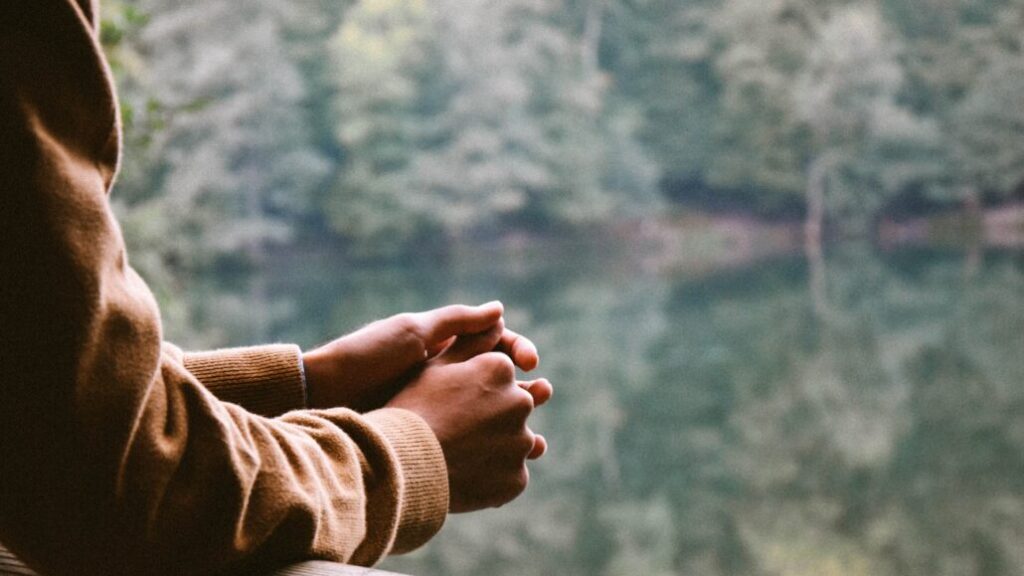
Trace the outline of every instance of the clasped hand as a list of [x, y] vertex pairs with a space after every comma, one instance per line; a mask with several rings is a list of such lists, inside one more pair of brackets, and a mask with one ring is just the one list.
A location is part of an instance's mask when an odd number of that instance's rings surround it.
[[495, 302], [476, 307], [456, 305], [421, 313], [402, 314], [373, 323], [353, 333], [303, 355], [310, 406], [315, 408], [348, 407], [362, 412], [385, 406], [407, 409], [421, 416], [436, 434], [445, 456], [448, 470], [452, 513], [503, 505], [525, 490], [529, 477], [525, 461], [541, 457], [546, 449], [546, 440], [529, 429], [526, 422], [534, 408], [546, 402], [553, 392], [548, 380], [516, 381], [515, 368], [530, 372], [540, 363], [536, 347], [526, 338], [504, 327], [502, 304]]

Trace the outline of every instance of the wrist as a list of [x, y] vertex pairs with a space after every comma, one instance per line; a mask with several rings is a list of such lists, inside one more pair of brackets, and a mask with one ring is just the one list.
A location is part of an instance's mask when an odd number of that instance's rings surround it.
[[314, 408], [330, 407], [323, 403], [322, 393], [323, 389], [322, 383], [324, 379], [325, 367], [326, 359], [319, 348], [315, 350], [303, 353], [301, 361], [305, 384], [305, 390], [307, 406]]
[[298, 362], [299, 374], [303, 395], [304, 406], [307, 408], [310, 407], [309, 386], [305, 364], [304, 356], [300, 350]]
[[350, 345], [346, 345], [346, 338], [342, 338], [303, 354], [303, 362], [306, 375], [306, 387], [309, 406], [313, 408], [324, 408], [347, 407], [358, 411], [363, 408], [360, 404], [360, 391], [355, 384], [363, 379], [354, 368], [353, 354]]

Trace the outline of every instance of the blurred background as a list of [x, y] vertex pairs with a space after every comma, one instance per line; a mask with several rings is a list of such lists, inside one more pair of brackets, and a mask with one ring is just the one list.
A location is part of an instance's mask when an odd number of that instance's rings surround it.
[[510, 325], [535, 339], [557, 397], [535, 417], [552, 450], [534, 466], [528, 493], [502, 510], [452, 517], [439, 537], [413, 555], [388, 560], [384, 568], [422, 575], [1024, 575], [1024, 53], [1024, 0], [104, 0], [102, 38], [118, 78], [126, 130], [125, 164], [113, 197], [133, 260], [161, 301], [168, 338], [189, 348], [287, 341], [310, 347], [379, 317], [457, 302], [505, 301]]

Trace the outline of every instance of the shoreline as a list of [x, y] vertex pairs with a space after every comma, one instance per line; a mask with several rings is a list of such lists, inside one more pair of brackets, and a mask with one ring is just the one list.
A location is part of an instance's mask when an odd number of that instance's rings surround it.
[[[747, 215], [712, 214], [689, 210], [681, 210], [671, 215], [616, 222], [575, 231], [532, 232], [513, 229], [488, 238], [453, 237], [428, 249], [375, 257], [358, 257], [341, 242], [313, 240], [271, 248], [269, 262], [300, 256], [319, 256], [372, 265], [388, 266], [398, 262], [419, 261], [449, 263], [501, 256], [513, 268], [526, 268], [557, 253], [566, 252], [585, 259], [589, 253], [618, 255], [624, 271], [661, 274], [682, 271], [697, 273], [738, 268], [768, 259], [802, 254], [806, 251], [803, 221], [772, 222]], [[972, 218], [959, 210], [901, 221], [881, 220], [873, 234], [859, 240], [886, 251], [907, 248], [950, 248], [972, 250], [991, 248], [1015, 250], [1024, 249], [1024, 202], [985, 209]], [[828, 238], [824, 242], [825, 249], [852, 239]]]
[[[803, 221], [769, 222], [746, 216], [712, 215], [690, 212], [652, 222], [632, 226], [638, 233], [636, 243], [650, 251], [639, 255], [650, 266], [662, 271], [670, 271], [678, 269], [731, 268], [756, 262], [763, 259], [802, 253], [806, 250]], [[973, 218], [959, 210], [897, 222], [889, 220], [880, 221], [875, 234], [860, 239], [884, 250], [907, 248], [958, 248], [973, 250], [990, 248], [1016, 250], [1024, 249], [1024, 202], [984, 209]], [[850, 240], [830, 238], [823, 242], [826, 248]]]

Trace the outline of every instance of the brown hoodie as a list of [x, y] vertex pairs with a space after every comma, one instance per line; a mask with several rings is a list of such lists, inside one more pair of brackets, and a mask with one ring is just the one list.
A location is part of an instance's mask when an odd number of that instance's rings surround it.
[[414, 549], [435, 534], [445, 518], [448, 500], [445, 464], [438, 442], [424, 421], [408, 411], [385, 409], [362, 415], [346, 409], [304, 410], [299, 348], [281, 345], [189, 355], [162, 341], [158, 309], [147, 286], [131, 268], [107, 196], [117, 172], [121, 143], [118, 106], [107, 66], [97, 42], [97, 0], [0, 0], [0, 540], [29, 564], [46, 575], [196, 575], [232, 572], [308, 558], [323, 558], [370, 565], [389, 552]]

